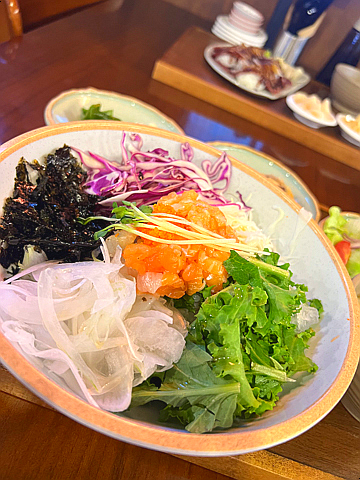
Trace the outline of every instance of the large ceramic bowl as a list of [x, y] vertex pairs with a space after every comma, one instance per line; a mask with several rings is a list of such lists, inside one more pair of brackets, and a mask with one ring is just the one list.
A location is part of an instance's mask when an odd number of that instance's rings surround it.
[[[229, 430], [205, 435], [191, 434], [181, 429], [158, 423], [155, 407], [145, 406], [132, 412], [118, 416], [91, 406], [57, 379], [54, 373], [51, 378], [42, 363], [34, 364], [0, 333], [0, 359], [9, 370], [31, 390], [44, 400], [69, 417], [87, 426], [112, 437], [134, 444], [171, 453], [210, 456], [238, 454], [266, 448], [289, 440], [305, 431], [321, 420], [339, 401], [349, 385], [357, 365], [360, 343], [359, 313], [354, 291], [344, 266], [340, 262], [332, 247], [314, 221], [304, 222], [300, 213], [301, 207], [280, 192], [260, 174], [235, 160], [230, 189], [233, 193], [240, 189], [244, 199], [254, 208], [254, 218], [266, 233], [273, 228], [281, 209], [284, 215], [275, 228], [276, 248], [287, 258], [291, 257], [294, 279], [309, 286], [310, 297], [320, 298], [324, 304], [325, 314], [320, 324], [318, 333], [312, 340], [309, 354], [319, 367], [317, 373], [282, 397], [274, 410], [253, 421], [249, 421]], [[122, 131], [139, 133], [143, 138], [145, 150], [161, 147], [169, 151], [171, 155], [178, 155], [180, 142], [188, 141], [194, 150], [195, 161], [198, 165], [204, 159], [217, 160], [220, 155], [218, 150], [195, 140], [161, 130], [132, 124], [118, 124], [114, 122], [80, 122], [41, 128], [18, 137], [0, 147], [0, 202], [11, 193], [15, 167], [22, 156], [28, 159], [41, 158], [56, 148], [67, 144], [98, 153], [112, 160], [119, 158]]]
[[135, 98], [114, 92], [100, 90], [93, 88], [87, 88], [85, 89], [76, 89], [65, 91], [61, 93], [49, 101], [44, 110], [44, 118], [46, 125], [51, 125], [81, 120], [81, 116], [82, 108], [88, 109], [92, 104], [101, 104], [101, 111], [113, 110], [113, 116], [120, 119], [121, 121], [141, 124], [159, 128], [176, 133], [184, 134], [184, 132], [176, 122], [154, 107]]

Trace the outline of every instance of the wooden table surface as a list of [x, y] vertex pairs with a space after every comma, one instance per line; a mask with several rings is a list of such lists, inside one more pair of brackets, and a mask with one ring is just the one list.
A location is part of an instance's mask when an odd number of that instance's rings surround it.
[[[109, 0], [100, 4], [25, 34], [20, 43], [0, 45], [0, 143], [29, 130], [44, 125], [43, 110], [48, 101], [63, 90], [92, 86], [133, 96], [153, 105], [178, 122], [188, 135], [204, 141], [220, 140], [244, 144], [272, 155], [294, 170], [308, 185], [324, 207], [336, 204], [347, 210], [360, 211], [360, 171], [336, 161], [223, 110], [151, 79], [151, 73], [155, 62], [192, 24], [209, 30], [211, 24], [160, 0]], [[78, 424], [43, 404], [5, 370], [0, 369], [0, 480], [63, 479], [196, 479], [220, 480], [226, 477], [270, 480], [291, 479], [327, 479], [342, 478], [357, 480], [360, 475], [360, 424], [353, 419], [340, 404], [320, 423], [298, 438], [264, 452], [222, 459], [180, 458], [131, 446], [106, 437]]]

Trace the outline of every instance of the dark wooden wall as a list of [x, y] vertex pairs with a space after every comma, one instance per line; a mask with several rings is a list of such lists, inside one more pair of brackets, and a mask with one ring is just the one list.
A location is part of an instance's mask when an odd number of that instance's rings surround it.
[[102, 0], [18, 0], [23, 21], [24, 31], [26, 31], [51, 20], [63, 14], [91, 4], [97, 3]]

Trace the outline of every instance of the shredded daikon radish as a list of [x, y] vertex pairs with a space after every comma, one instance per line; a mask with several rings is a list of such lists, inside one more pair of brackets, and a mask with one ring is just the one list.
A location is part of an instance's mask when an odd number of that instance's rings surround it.
[[226, 205], [218, 207], [225, 216], [227, 223], [234, 231], [240, 241], [248, 246], [253, 248], [258, 251], [262, 251], [266, 248], [273, 251], [273, 246], [269, 237], [265, 235], [251, 218], [251, 213], [244, 210], [239, 210], [237, 206], [233, 205]]

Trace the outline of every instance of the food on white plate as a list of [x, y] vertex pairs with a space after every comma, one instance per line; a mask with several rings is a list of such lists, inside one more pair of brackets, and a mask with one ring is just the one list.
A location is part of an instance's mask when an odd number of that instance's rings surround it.
[[[288, 264], [281, 264], [280, 256], [274, 252], [273, 243], [252, 220], [252, 209], [241, 198], [226, 198], [226, 191], [231, 174], [231, 165], [225, 153], [214, 163], [204, 160], [201, 169], [192, 162], [193, 152], [189, 144], [182, 144], [177, 160], [160, 147], [148, 153], [142, 150], [141, 136], [124, 134], [121, 145], [121, 162], [111, 162], [97, 155], [63, 147], [46, 157], [44, 166], [22, 160], [18, 167], [13, 196], [6, 201], [0, 225], [1, 245], [0, 256], [4, 277], [0, 284], [0, 327], [5, 336], [36, 362], [42, 359], [52, 377], [57, 377], [93, 405], [116, 413], [157, 400], [166, 404], [160, 414], [160, 421], [180, 421], [190, 433], [201, 433], [231, 427], [236, 419], [256, 417], [275, 407], [284, 384], [293, 382], [301, 372], [315, 373], [317, 367], [305, 354], [322, 310], [321, 301], [306, 297], [307, 287], [294, 282]], [[59, 188], [66, 199], [73, 198], [71, 207], [57, 195]], [[54, 186], [54, 167], [59, 173], [60, 187]], [[59, 239], [59, 225], [65, 228], [66, 236]], [[49, 205], [41, 199], [43, 194], [50, 195]]]
[[251, 90], [258, 91], [267, 90], [272, 94], [276, 94], [290, 87], [293, 82], [303, 69], [290, 67], [281, 59], [271, 57], [269, 51], [255, 47], [249, 47], [243, 45], [233, 46], [215, 47], [212, 52], [212, 58], [228, 73], [236, 79], [238, 85]]
[[354, 118], [348, 115], [347, 115], [345, 116], [344, 116], [343, 120], [346, 126], [347, 126], [355, 132], [355, 133], [360, 134], [360, 115]]
[[308, 95], [303, 92], [299, 92], [293, 95], [293, 101], [305, 112], [311, 114], [315, 118], [320, 121], [327, 122], [332, 122], [335, 118], [331, 108], [331, 104], [329, 98], [322, 100], [316, 95]]

